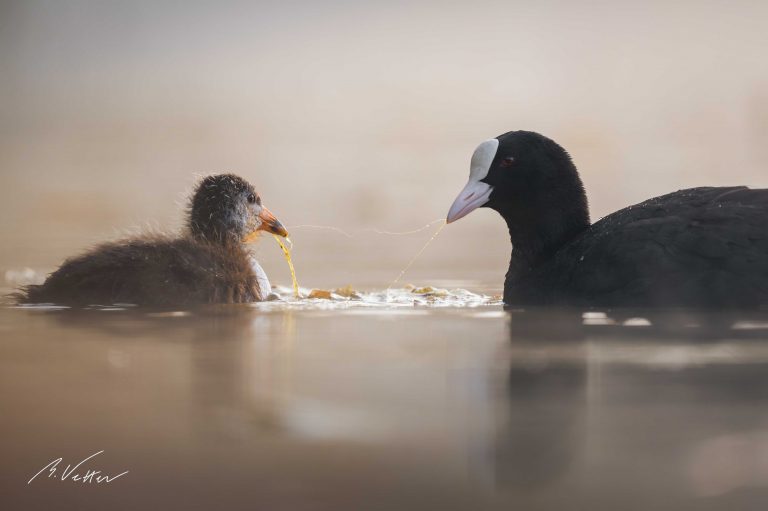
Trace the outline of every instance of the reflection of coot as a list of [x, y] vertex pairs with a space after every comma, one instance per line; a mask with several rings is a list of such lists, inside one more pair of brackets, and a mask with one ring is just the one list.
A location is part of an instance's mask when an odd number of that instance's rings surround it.
[[508, 381], [509, 415], [507, 422], [500, 428], [496, 452], [497, 482], [501, 487], [534, 488], [553, 483], [566, 472], [579, 450], [582, 441], [586, 368], [578, 365], [567, 365], [539, 368], [513, 365], [510, 370]]
[[534, 490], [559, 482], [580, 452], [582, 442], [587, 372], [585, 359], [577, 356], [567, 360], [553, 360], [546, 354], [551, 348], [579, 347], [586, 333], [580, 311], [532, 309], [526, 312], [509, 312], [509, 336], [514, 351], [524, 356], [512, 355], [506, 386], [508, 413], [503, 418], [497, 434], [496, 457], [496, 473], [498, 486]]
[[136, 238], [102, 245], [80, 256], [68, 260], [41, 285], [28, 286], [19, 297], [23, 303], [97, 304], [130, 303], [142, 305], [179, 305], [209, 303], [240, 303], [264, 299], [269, 292], [269, 282], [244, 245], [260, 229], [287, 237], [286, 229], [261, 203], [261, 199], [249, 183], [236, 175], [215, 175], [203, 179], [196, 189], [190, 203], [187, 235], [175, 239], [157, 236]]
[[720, 308], [755, 308], [768, 303], [768, 190], [753, 190], [743, 187], [689, 189], [654, 198], [614, 213], [591, 225], [585, 192], [577, 170], [566, 151], [553, 141], [534, 132], [513, 131], [482, 143], [473, 156], [469, 182], [454, 203], [448, 215], [449, 222], [459, 219], [478, 207], [489, 207], [499, 212], [507, 223], [514, 249], [505, 282], [504, 301], [510, 305], [553, 304], [583, 306], [686, 306]]

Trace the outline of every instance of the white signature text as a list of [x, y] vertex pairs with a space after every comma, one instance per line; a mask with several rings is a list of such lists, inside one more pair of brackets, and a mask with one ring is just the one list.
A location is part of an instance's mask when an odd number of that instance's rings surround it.
[[36, 473], [27, 483], [28, 485], [42, 473], [48, 471], [48, 478], [60, 479], [62, 481], [69, 480], [73, 482], [88, 483], [90, 484], [95, 483], [99, 484], [104, 483], [109, 483], [128, 473], [128, 470], [116, 475], [112, 475], [102, 474], [101, 470], [96, 470], [88, 468], [80, 469], [81, 465], [103, 453], [105, 451], [101, 450], [85, 458], [74, 466], [68, 464], [59, 475], [59, 466], [62, 462], [62, 458], [58, 458], [53, 460]]

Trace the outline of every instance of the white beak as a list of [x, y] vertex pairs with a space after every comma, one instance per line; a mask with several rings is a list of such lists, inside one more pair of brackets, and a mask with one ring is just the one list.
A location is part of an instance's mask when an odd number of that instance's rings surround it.
[[465, 216], [477, 208], [487, 203], [493, 190], [493, 187], [483, 182], [470, 180], [460, 193], [453, 203], [448, 213], [446, 222], [451, 223]]
[[487, 203], [494, 188], [482, 181], [487, 175], [498, 148], [499, 143], [498, 139], [491, 139], [485, 141], [478, 146], [472, 156], [470, 166], [470, 176], [467, 184], [453, 203], [449, 211], [446, 222], [451, 223], [465, 216], [477, 208]]

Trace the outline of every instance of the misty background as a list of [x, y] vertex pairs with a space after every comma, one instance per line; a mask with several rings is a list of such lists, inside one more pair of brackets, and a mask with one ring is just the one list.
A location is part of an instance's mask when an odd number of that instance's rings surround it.
[[[0, 1], [0, 272], [27, 267], [49, 272], [65, 258], [98, 242], [150, 228], [174, 231], [183, 225], [183, 204], [198, 175], [221, 172], [238, 173], [256, 185], [268, 207], [289, 227], [304, 224], [334, 226], [356, 234], [352, 239], [330, 230], [292, 229], [298, 278], [303, 286], [386, 286], [430, 236], [433, 229], [400, 238], [360, 230], [411, 231], [443, 216], [467, 179], [470, 155], [479, 142], [515, 128], [538, 131], [560, 142], [572, 155], [586, 184], [593, 219], [650, 197], [683, 188], [704, 185], [768, 186], [768, 66], [766, 62], [768, 2], [709, 1], [653, 2], [482, 1], [468, 2], [391, 1], [375, 2], [289, 0], [277, 2], [101, 1]], [[493, 211], [481, 210], [444, 229], [404, 280], [417, 282], [480, 281], [501, 287], [511, 248], [504, 223]], [[288, 272], [276, 243], [264, 238], [256, 250], [273, 282], [288, 284]]]

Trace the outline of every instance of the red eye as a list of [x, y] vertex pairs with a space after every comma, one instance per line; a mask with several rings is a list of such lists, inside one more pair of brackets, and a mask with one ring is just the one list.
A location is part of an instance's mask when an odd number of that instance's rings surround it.
[[506, 157], [501, 160], [500, 165], [502, 167], [510, 167], [512, 166], [514, 162], [514, 158], [512, 157]]

